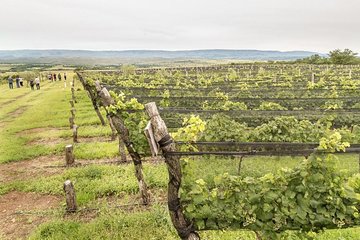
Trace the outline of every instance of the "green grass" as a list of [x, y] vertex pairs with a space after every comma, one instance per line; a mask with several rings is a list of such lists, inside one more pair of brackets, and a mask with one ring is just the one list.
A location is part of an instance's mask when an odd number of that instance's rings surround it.
[[[69, 87], [64, 89], [62, 82], [53, 82], [55, 83], [44, 82], [40, 91], [32, 91], [28, 88], [24, 88], [9, 90], [6, 85], [0, 86], [0, 90], [4, 92], [0, 101], [6, 102], [12, 99], [16, 99], [16, 101], [6, 105], [2, 109], [0, 113], [0, 145], [2, 148], [0, 154], [0, 163], [24, 160], [50, 154], [63, 154], [64, 143], [55, 146], [45, 145], [29, 145], [28, 143], [34, 140], [39, 139], [50, 140], [56, 138], [70, 138], [72, 133], [69, 127], [68, 119], [70, 115], [70, 106], [71, 92]], [[77, 110], [75, 122], [80, 126], [79, 131], [79, 137], [109, 136], [112, 132], [108, 126], [101, 126], [98, 118], [93, 109], [92, 105], [85, 92], [79, 88], [76, 92], [76, 97], [79, 101], [75, 106]], [[81, 143], [78, 145], [79, 149], [75, 151], [76, 157], [83, 159], [96, 159], [106, 157], [113, 157], [117, 155], [116, 145], [115, 142], [104, 142], [97, 145], [93, 143]], [[15, 111], [20, 108], [24, 108], [24, 112], [14, 116], [10, 113]]]
[[[6, 192], [10, 190], [14, 190], [30, 192], [36, 192], [46, 194], [59, 195], [63, 195], [63, 183], [69, 179], [73, 182], [76, 190], [78, 204], [81, 206], [94, 200], [100, 197], [109, 196], [117, 196], [127, 194], [137, 194], [138, 190], [138, 184], [134, 174], [134, 167], [131, 163], [126, 165], [90, 165], [79, 168], [72, 168], [66, 169], [63, 173], [48, 177], [42, 177], [34, 180], [26, 181], [20, 181], [0, 187], [0, 191]], [[150, 188], [166, 188], [167, 184], [167, 178], [165, 164], [155, 165], [146, 164], [144, 167], [144, 173], [146, 176], [146, 182]]]

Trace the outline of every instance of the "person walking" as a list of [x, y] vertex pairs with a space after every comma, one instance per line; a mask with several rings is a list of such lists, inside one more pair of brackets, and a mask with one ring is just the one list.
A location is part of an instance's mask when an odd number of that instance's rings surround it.
[[20, 88], [20, 79], [18, 75], [16, 78], [16, 87], [19, 88]]
[[31, 90], [34, 90], [34, 84], [35, 86], [34, 81], [33, 79], [32, 79], [31, 78], [30, 83]]
[[61, 81], [61, 74], [59, 72], [58, 76], [58, 80]]
[[54, 81], [56, 81], [56, 73], [54, 73], [53, 76]]
[[20, 80], [20, 86], [23, 87], [24, 86], [23, 82], [23, 78], [19, 78]]
[[64, 80], [66, 81], [67, 76], [65, 71], [64, 76]]
[[35, 80], [35, 82], [37, 90], [40, 90], [40, 81], [39, 77], [36, 77]]
[[13, 79], [10, 75], [8, 79], [9, 89], [13, 89]]

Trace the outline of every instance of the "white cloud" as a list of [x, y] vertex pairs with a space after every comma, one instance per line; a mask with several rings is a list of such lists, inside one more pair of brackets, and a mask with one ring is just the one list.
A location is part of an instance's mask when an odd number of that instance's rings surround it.
[[360, 19], [357, 15], [360, 8], [360, 1], [356, 0], [253, 0], [224, 0], [220, 1], [206, 0], [125, 0], [121, 1], [113, 0], [102, 1], [78, 0], [2, 0], [1, 6], [2, 12], [0, 16], [0, 49], [48, 49], [52, 48], [79, 49], [201, 49], [218, 48], [241, 49], [308, 50], [326, 52], [335, 48], [349, 48], [359, 52], [360, 32], [356, 29], [360, 24]]

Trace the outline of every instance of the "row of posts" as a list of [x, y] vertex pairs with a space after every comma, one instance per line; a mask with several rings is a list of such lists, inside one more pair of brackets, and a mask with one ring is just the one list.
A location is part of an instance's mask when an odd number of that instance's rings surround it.
[[[76, 197], [75, 189], [73, 184], [70, 180], [66, 180], [64, 183], [63, 188], [66, 198], [66, 210], [68, 213], [72, 212], [76, 212], [77, 208]], [[78, 135], [77, 130], [78, 132], [78, 127], [75, 123], [75, 114], [76, 112], [75, 103], [77, 103], [75, 96], [75, 81], [73, 77], [73, 80], [71, 84], [71, 99], [69, 102], [71, 107], [70, 111], [71, 115], [69, 118], [70, 128], [72, 130], [73, 136], [73, 141], [74, 143], [78, 142], [78, 138], [77, 140]], [[65, 146], [65, 154], [66, 166], [69, 167], [74, 165], [75, 163], [75, 159], [73, 151], [73, 146], [74, 145], [70, 144]]]

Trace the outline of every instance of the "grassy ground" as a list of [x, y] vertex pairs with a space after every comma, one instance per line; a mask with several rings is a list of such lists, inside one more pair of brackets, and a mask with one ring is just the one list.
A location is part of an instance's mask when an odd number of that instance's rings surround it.
[[[169, 217], [166, 205], [167, 170], [163, 163], [144, 163], [144, 174], [151, 191], [153, 205], [148, 207], [136, 206], [140, 201], [132, 164], [112, 165], [97, 164], [71, 168], [58, 167], [64, 164], [64, 145], [72, 143], [68, 120], [70, 107], [69, 101], [71, 96], [69, 85], [64, 89], [64, 82], [44, 82], [40, 91], [32, 91], [28, 88], [9, 90], [6, 85], [0, 86], [1, 93], [0, 101], [1, 107], [0, 118], [0, 209], [0, 239], [128, 239], [178, 239]], [[117, 142], [109, 141], [111, 132], [108, 126], [101, 126], [86, 94], [76, 81], [77, 112], [75, 121], [79, 126], [79, 143], [74, 144], [76, 161], [87, 164], [119, 159]], [[274, 171], [283, 166], [292, 167], [302, 159], [296, 158], [257, 158], [246, 158], [242, 164], [240, 175], [259, 176], [268, 171]], [[209, 158], [206, 165], [195, 159], [192, 163], [197, 176], [205, 177], [209, 172], [216, 173], [228, 172], [238, 174], [238, 159], [223, 159], [221, 163], [213, 158]], [[77, 193], [77, 198], [80, 211], [70, 215], [64, 214], [65, 202], [63, 195], [62, 184], [67, 179], [73, 180]], [[254, 233], [247, 231], [208, 231], [199, 233], [203, 239], [238, 239], [251, 240], [255, 239]], [[317, 235], [316, 239], [358, 239], [360, 229], [344, 230], [330, 231]], [[348, 170], [349, 175], [357, 171], [357, 156], [345, 155], [339, 163], [339, 168]], [[16, 206], [11, 206], [13, 200]]]

